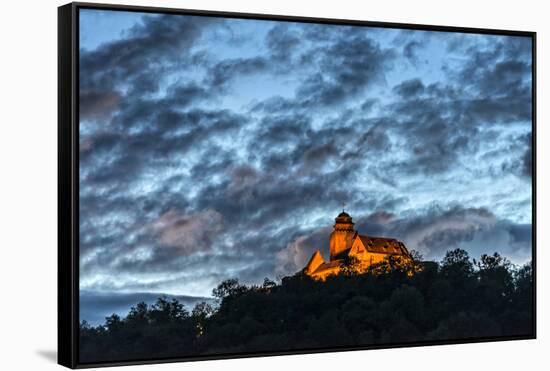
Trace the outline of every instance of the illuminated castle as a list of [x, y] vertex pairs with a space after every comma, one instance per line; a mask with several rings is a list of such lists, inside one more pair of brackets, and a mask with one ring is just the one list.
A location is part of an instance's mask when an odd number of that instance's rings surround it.
[[373, 264], [381, 262], [389, 256], [412, 259], [410, 253], [402, 242], [391, 238], [375, 237], [364, 235], [360, 235], [354, 228], [354, 224], [350, 215], [343, 211], [335, 219], [334, 229], [330, 236], [330, 259], [327, 263], [322, 256], [320, 251], [316, 250], [303, 271], [307, 275], [319, 280], [323, 280], [329, 275], [339, 273], [344, 263], [352, 258], [355, 264], [354, 269], [360, 272], [365, 270]]

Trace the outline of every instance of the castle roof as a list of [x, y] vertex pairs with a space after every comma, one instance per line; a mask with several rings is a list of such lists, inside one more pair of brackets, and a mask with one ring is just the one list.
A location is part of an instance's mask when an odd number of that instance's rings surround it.
[[363, 235], [356, 236], [361, 240], [362, 243], [369, 252], [377, 253], [381, 253], [391, 255], [407, 255], [409, 254], [405, 247], [403, 243], [395, 239], [391, 238], [379, 237], [375, 237]]
[[335, 219], [336, 223], [353, 224], [354, 224], [352, 221], [352, 217], [347, 213], [344, 211], [342, 211]]
[[304, 269], [308, 272], [311, 273], [317, 270], [319, 266], [323, 264], [324, 260], [319, 250], [316, 250], [312, 256]]

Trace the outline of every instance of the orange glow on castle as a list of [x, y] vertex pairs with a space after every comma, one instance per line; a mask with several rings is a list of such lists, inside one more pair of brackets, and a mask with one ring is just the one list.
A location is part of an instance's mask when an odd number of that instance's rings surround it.
[[354, 224], [351, 216], [343, 210], [335, 219], [334, 229], [330, 236], [330, 259], [327, 263], [321, 254], [320, 250], [316, 250], [303, 271], [307, 275], [318, 280], [325, 280], [328, 275], [336, 275], [340, 273], [346, 261], [352, 260], [354, 263], [353, 269], [360, 273], [365, 271], [374, 264], [380, 263], [392, 256], [393, 257], [412, 262], [412, 258], [410, 253], [402, 242], [392, 238], [376, 237], [359, 234], [354, 228]]

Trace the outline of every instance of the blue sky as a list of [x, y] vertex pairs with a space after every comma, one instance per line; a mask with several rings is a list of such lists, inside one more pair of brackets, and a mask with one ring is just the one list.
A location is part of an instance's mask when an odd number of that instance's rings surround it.
[[519, 265], [531, 260], [531, 39], [518, 37], [216, 18], [90, 10], [80, 10], [80, 209], [81, 290], [97, 293], [165, 293], [175, 295], [208, 296], [220, 280], [235, 277], [249, 284], [294, 273], [303, 267], [314, 250], [319, 249], [328, 257], [328, 235], [343, 202], [362, 234], [394, 236], [429, 259], [440, 260], [446, 251], [460, 246], [473, 256], [498, 251]]

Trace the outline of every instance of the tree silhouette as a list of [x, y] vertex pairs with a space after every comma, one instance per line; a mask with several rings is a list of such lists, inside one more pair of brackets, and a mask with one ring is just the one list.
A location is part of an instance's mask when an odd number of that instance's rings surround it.
[[243, 285], [236, 279], [225, 280], [214, 289], [215, 307], [205, 302], [196, 304], [190, 311], [175, 299], [160, 298], [152, 306], [142, 302], [132, 307], [124, 318], [114, 314], [106, 318], [104, 324], [95, 327], [84, 321], [80, 324], [80, 356], [82, 362], [128, 360], [261, 351], [269, 352], [342, 346], [362, 346], [427, 341], [438, 341], [507, 336], [527, 336], [533, 334], [533, 280], [531, 263], [517, 267], [498, 254], [482, 255], [479, 260], [471, 260], [466, 250], [456, 249], [446, 253], [441, 262], [423, 262], [417, 254], [412, 261], [385, 260], [363, 273], [353, 270], [353, 262], [344, 267], [342, 274], [328, 277], [323, 283], [300, 273], [284, 278], [280, 284], [266, 278], [261, 285]]

